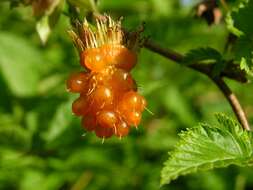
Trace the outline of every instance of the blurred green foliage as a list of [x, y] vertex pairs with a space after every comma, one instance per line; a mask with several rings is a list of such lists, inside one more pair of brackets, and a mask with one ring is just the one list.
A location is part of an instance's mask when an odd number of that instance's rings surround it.
[[[222, 95], [212, 83], [206, 77], [186, 68], [179, 66], [143, 48], [139, 55], [139, 62], [133, 73], [138, 83], [140, 91], [148, 99], [148, 107], [154, 114], [145, 113], [142, 124], [137, 132], [133, 130], [127, 138], [120, 140], [114, 137], [103, 144], [94, 134], [86, 133], [80, 128], [80, 119], [71, 114], [71, 103], [76, 96], [65, 92], [65, 81], [70, 73], [81, 69], [78, 63], [78, 56], [66, 31], [70, 28], [69, 19], [66, 15], [62, 14], [59, 21], [53, 30], [46, 45], [42, 45], [35, 29], [36, 22], [31, 13], [31, 7], [18, 7], [10, 10], [8, 2], [0, 3], [0, 137], [0, 189], [41, 190], [70, 189], [74, 190], [127, 189], [140, 189], [151, 190], [159, 188], [160, 174], [162, 164], [167, 158], [167, 152], [173, 148], [178, 140], [177, 133], [181, 130], [195, 125], [200, 121], [205, 121], [213, 123], [213, 112], [223, 112], [233, 114], [228, 104]], [[164, 47], [169, 47], [184, 53], [194, 48], [209, 46], [218, 50], [223, 51], [228, 32], [224, 24], [209, 26], [202, 20], [193, 18], [192, 7], [197, 1], [161, 0], [98, 0], [98, 7], [99, 11], [109, 13], [115, 17], [124, 16], [123, 24], [126, 28], [135, 29], [142, 21], [146, 22], [145, 35], [149, 35]], [[253, 188], [253, 169], [230, 167], [226, 169], [220, 169], [208, 172], [201, 172], [183, 177], [160, 189], [175, 189], [240, 190]], [[228, 81], [242, 102], [251, 123], [253, 122], [253, 113], [252, 84], [242, 85]]]

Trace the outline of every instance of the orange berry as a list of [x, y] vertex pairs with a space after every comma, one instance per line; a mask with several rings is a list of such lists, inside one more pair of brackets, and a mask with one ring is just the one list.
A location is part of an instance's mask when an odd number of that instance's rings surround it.
[[105, 68], [107, 64], [104, 59], [103, 55], [100, 49], [101, 48], [89, 48], [91, 49], [87, 49], [81, 53], [81, 65], [90, 70], [96, 72], [98, 72], [104, 69], [106, 69]]
[[111, 80], [109, 81], [109, 85], [112, 86], [113, 89], [121, 95], [122, 95], [122, 91], [126, 92], [127, 91], [136, 89], [136, 84], [134, 80], [130, 74], [128, 72], [121, 69], [116, 69], [111, 77]]
[[92, 94], [92, 106], [97, 109], [101, 109], [107, 106], [112, 104], [113, 102], [113, 94], [110, 88], [100, 85], [102, 86], [97, 86], [95, 90]]
[[115, 66], [122, 69], [123, 69], [127, 71], [129, 71], [136, 65], [137, 61], [137, 57], [135, 53], [131, 51], [126, 48], [123, 48], [120, 53], [116, 58], [117, 65]]
[[112, 111], [111, 111], [104, 110], [100, 112], [97, 116], [97, 120], [98, 124], [102, 127], [111, 128], [115, 128], [116, 122], [117, 122], [117, 118], [116, 114]]
[[107, 128], [99, 126], [97, 126], [95, 130], [96, 136], [100, 138], [108, 138], [112, 136], [113, 134], [113, 129], [111, 128]]
[[136, 82], [131, 75], [132, 74], [129, 74], [126, 80], [127, 80], [128, 85], [131, 87], [131, 90], [136, 91], [137, 91], [137, 86]]
[[72, 111], [75, 115], [79, 116], [87, 114], [89, 110], [88, 109], [89, 105], [88, 107], [89, 104], [87, 98], [85, 96], [81, 96], [73, 102], [72, 107]]
[[87, 53], [84, 52], [86, 51], [82, 51], [82, 53], [81, 51], [79, 55], [80, 59], [80, 65], [84, 67], [86, 70], [90, 71], [90, 69], [86, 67], [85, 62], [85, 57]]
[[107, 73], [106, 70], [102, 70], [105, 72], [101, 72], [94, 74], [94, 75], [93, 79], [96, 84], [101, 85], [107, 85], [108, 81], [111, 79], [111, 75], [108, 71]]
[[81, 121], [82, 127], [88, 131], [93, 131], [96, 127], [97, 124], [96, 121], [95, 117], [91, 116], [84, 116]]
[[124, 119], [127, 123], [128, 125], [137, 127], [140, 124], [142, 115], [141, 114], [140, 112], [130, 111], [126, 111], [122, 113]]
[[146, 102], [145, 98], [137, 93], [138, 92], [132, 91], [128, 91], [130, 92], [125, 93], [122, 98], [120, 102], [119, 103], [118, 108], [120, 112], [123, 112], [127, 110], [142, 112], [146, 106]]
[[107, 63], [110, 65], [115, 65], [117, 64], [115, 59], [118, 55], [118, 53], [119, 55], [122, 48], [122, 45], [115, 45], [107, 44], [102, 46], [101, 45], [101, 50]]
[[87, 87], [88, 80], [89, 76], [89, 74], [85, 72], [77, 72], [79, 73], [74, 73], [70, 75], [69, 79], [67, 81], [67, 90], [69, 90], [71, 92], [76, 92], [81, 93], [79, 92], [85, 91], [85, 90]]
[[119, 137], [123, 137], [128, 135], [129, 131], [129, 127], [126, 122], [122, 121], [120, 121], [116, 124], [116, 128], [115, 135]]
[[101, 47], [101, 51], [102, 51], [105, 58], [106, 62], [119, 68], [129, 71], [134, 67], [137, 61], [137, 57], [135, 53], [129, 50], [125, 47], [122, 45], [104, 45]]

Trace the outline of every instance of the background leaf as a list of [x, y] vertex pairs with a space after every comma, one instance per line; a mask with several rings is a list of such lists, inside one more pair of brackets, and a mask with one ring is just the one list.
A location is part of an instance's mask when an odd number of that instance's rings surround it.
[[204, 48], [201, 48], [190, 50], [186, 55], [183, 62], [187, 64], [189, 64], [199, 62], [205, 61], [206, 62], [220, 62], [222, 58], [222, 55], [216, 50], [212, 48], [208, 47]]
[[253, 12], [253, 1], [247, 1], [247, 3], [245, 2], [240, 5], [239, 8], [234, 11], [230, 11], [232, 12], [228, 14], [226, 21], [227, 21], [227, 26], [231, 33], [232, 33], [238, 37], [238, 38], [235, 43], [233, 49], [234, 55], [235, 53], [235, 58], [240, 64], [242, 69], [243, 69], [249, 73], [252, 69], [253, 63], [253, 28], [252, 24]]
[[43, 72], [42, 66], [44, 65], [43, 57], [39, 51], [27, 41], [26, 41], [19, 37], [11, 34], [0, 32], [0, 64], [1, 72], [12, 93], [18, 96], [31, 96], [36, 94], [38, 86], [39, 80]]

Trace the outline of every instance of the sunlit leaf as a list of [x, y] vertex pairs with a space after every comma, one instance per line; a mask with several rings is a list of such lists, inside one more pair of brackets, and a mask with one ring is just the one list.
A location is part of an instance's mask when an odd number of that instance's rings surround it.
[[228, 166], [232, 164], [240, 166], [246, 166], [252, 164], [253, 156], [253, 142], [252, 133], [244, 130], [238, 123], [224, 115], [218, 114], [217, 117], [219, 124], [218, 126], [210, 126], [206, 124], [201, 124], [197, 127], [192, 128], [185, 131], [180, 134], [180, 140], [175, 149], [170, 153], [170, 157], [166, 162], [161, 174], [161, 184], [163, 185], [175, 179], [180, 176], [203, 170], [209, 170], [215, 168], [219, 168]]
[[45, 44], [51, 32], [51, 29], [49, 23], [49, 16], [44, 16], [37, 22], [36, 27], [36, 29], [43, 44]]

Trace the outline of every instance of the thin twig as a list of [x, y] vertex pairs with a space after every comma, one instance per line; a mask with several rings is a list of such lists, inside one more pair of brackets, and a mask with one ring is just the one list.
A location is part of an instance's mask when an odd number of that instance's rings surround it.
[[239, 122], [240, 122], [244, 129], [249, 130], [250, 130], [250, 126], [249, 125], [245, 114], [241, 106], [239, 101], [236, 96], [230, 89], [224, 81], [223, 79], [219, 78], [211, 78], [214, 82], [217, 85], [224, 95], [229, 102]]
[[[159, 54], [163, 56], [180, 64], [183, 61], [184, 57], [183, 55], [170, 49], [161, 47], [157, 44], [149, 39], [149, 40], [144, 41], [143, 46], [150, 50]], [[248, 82], [245, 71], [240, 70], [236, 64], [228, 64], [228, 68], [227, 66], [220, 74], [220, 77], [226, 77], [235, 80], [239, 82], [244, 83]], [[211, 76], [213, 70], [214, 64], [201, 64], [195, 63], [197, 64], [184, 65], [192, 69], [200, 72], [205, 74], [206, 75]]]
[[184, 56], [170, 49], [160, 47], [160, 46], [149, 39], [145, 41], [144, 42], [144, 47], [163, 56], [178, 63], [182, 62], [184, 57]]
[[[247, 82], [247, 80], [245, 76], [245, 73], [238, 71], [231, 70], [229, 71], [223, 72], [217, 77], [218, 76], [214, 77], [213, 76], [212, 70], [213, 66], [200, 64], [196, 63], [197, 64], [184, 65], [192, 69], [200, 72], [208, 76], [217, 85], [224, 95], [229, 102], [238, 120], [242, 126], [245, 130], [250, 130], [250, 127], [248, 123], [247, 118], [236, 96], [230, 89], [227, 85], [222, 78], [224, 76], [238, 81], [241, 82]], [[184, 57], [183, 55], [170, 49], [163, 48], [156, 44], [150, 40], [146, 40], [143, 44], [144, 47], [167, 58], [180, 64], [183, 61]]]

